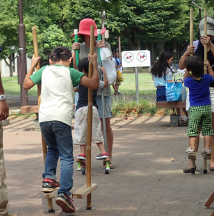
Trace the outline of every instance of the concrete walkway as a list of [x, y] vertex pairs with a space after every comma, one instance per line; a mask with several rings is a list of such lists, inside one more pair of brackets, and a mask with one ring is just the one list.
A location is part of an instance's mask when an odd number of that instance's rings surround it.
[[[53, 215], [100, 216], [210, 216], [214, 209], [214, 204], [208, 209], [203, 205], [214, 190], [213, 182], [214, 176], [214, 172], [209, 172], [206, 175], [202, 173], [203, 163], [201, 155], [198, 153], [196, 164], [198, 170], [195, 175], [189, 174], [183, 174], [182, 169], [186, 166], [188, 161], [185, 152], [187, 145], [186, 127], [169, 128], [169, 117], [144, 117], [121, 119], [112, 119], [111, 122], [114, 134], [114, 150], [113, 154], [114, 158], [115, 169], [111, 170], [109, 175], [104, 175], [104, 169], [101, 165], [102, 161], [96, 161], [94, 156], [98, 154], [98, 149], [94, 144], [92, 150], [92, 183], [97, 183], [99, 188], [92, 193], [92, 210], [88, 211], [85, 209], [86, 205], [86, 198], [74, 201], [76, 208], [76, 214], [64, 214], [61, 210], [55, 203], [53, 198], [53, 204], [56, 211]], [[20, 216], [40, 216], [48, 214], [47, 202], [43, 197], [41, 190], [42, 174], [44, 169], [44, 165], [41, 142], [41, 132], [33, 130], [33, 119], [15, 119], [10, 121], [10, 124], [4, 127], [4, 148], [9, 200], [8, 208], [11, 213], [16, 213]], [[74, 165], [74, 191], [83, 186], [86, 182], [86, 176], [82, 176], [80, 172], [76, 171], [76, 162]], [[79, 153], [79, 147], [74, 145], [74, 157]], [[202, 147], [203, 140], [201, 139], [200, 151]], [[57, 174], [59, 177], [60, 166]]]

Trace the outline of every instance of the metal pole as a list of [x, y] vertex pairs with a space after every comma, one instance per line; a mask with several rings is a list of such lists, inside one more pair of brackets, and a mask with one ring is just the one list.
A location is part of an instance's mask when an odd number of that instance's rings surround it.
[[18, 72], [18, 83], [20, 84], [21, 100], [21, 106], [29, 105], [28, 104], [28, 94], [27, 90], [24, 89], [23, 86], [24, 79], [27, 73], [26, 53], [26, 47], [25, 30], [25, 26], [23, 23], [23, 15], [22, 4], [22, 0], [19, 0], [19, 16], [18, 35], [18, 43], [19, 47]]
[[137, 104], [139, 101], [139, 94], [138, 81], [138, 69], [139, 68], [135, 67], [135, 74], [136, 88], [136, 98]]

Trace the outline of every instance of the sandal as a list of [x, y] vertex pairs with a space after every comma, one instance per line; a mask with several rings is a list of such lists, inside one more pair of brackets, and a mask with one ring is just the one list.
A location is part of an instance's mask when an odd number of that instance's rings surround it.
[[205, 155], [203, 154], [208, 155], [212, 155], [212, 149], [207, 149], [209, 150], [202, 149], [201, 152], [202, 155]]
[[196, 153], [195, 150], [189, 147], [188, 147], [186, 151], [187, 154], [195, 154]]
[[110, 162], [110, 169], [114, 169], [114, 166], [112, 162]]

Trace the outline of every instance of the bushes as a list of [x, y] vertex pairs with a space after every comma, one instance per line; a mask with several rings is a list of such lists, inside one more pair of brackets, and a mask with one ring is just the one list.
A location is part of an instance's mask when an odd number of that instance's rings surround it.
[[153, 115], [157, 116], [168, 115], [173, 112], [169, 109], [157, 109], [156, 105], [154, 102], [146, 101], [148, 100], [139, 99], [139, 101], [138, 103], [134, 100], [123, 98], [119, 98], [114, 97], [112, 101], [112, 116], [115, 117], [123, 117], [132, 116], [149, 115]]

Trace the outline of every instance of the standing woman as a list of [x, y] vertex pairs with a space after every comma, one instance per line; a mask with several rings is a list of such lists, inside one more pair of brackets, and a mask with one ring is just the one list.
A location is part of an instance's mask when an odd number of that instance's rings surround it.
[[[79, 49], [79, 58], [80, 60], [86, 57], [87, 57], [90, 52], [90, 26], [94, 24], [94, 30], [95, 44], [94, 51], [98, 57], [99, 55], [99, 48], [106, 47], [111, 51], [111, 47], [110, 47], [109, 43], [106, 42], [101, 40], [97, 42], [96, 38], [98, 37], [96, 24], [94, 20], [89, 18], [84, 18], [86, 19], [81, 20], [79, 25], [79, 29], [78, 36], [80, 36], [83, 42], [84, 43], [80, 43], [74, 42], [72, 46], [73, 54], [73, 60], [74, 68], [76, 68], [76, 55], [75, 50]], [[107, 141], [108, 153], [110, 160], [110, 167], [113, 168], [112, 159], [113, 137], [113, 132], [110, 124], [111, 112], [111, 91], [110, 86], [107, 87], [103, 89], [104, 94], [105, 108], [105, 115], [106, 129]], [[102, 111], [103, 109], [102, 105], [101, 92], [101, 88], [99, 88], [97, 94], [97, 99], [98, 111], [101, 122], [102, 124], [103, 115]], [[101, 35], [105, 33], [106, 29], [107, 28], [105, 28], [101, 30]], [[99, 57], [98, 59], [98, 66], [99, 64]], [[74, 34], [70, 35], [74, 37]], [[100, 76], [101, 78], [101, 73]]]

